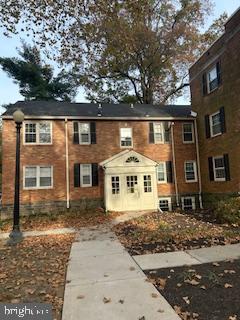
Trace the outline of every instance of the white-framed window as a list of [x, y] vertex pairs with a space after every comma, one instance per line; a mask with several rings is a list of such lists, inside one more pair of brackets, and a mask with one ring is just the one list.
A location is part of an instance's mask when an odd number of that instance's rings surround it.
[[79, 144], [90, 144], [91, 142], [90, 125], [90, 123], [87, 123], [79, 122]]
[[226, 176], [225, 165], [224, 158], [223, 156], [219, 156], [217, 157], [213, 157], [213, 162], [214, 180], [217, 181], [226, 181]]
[[33, 121], [28, 121], [23, 123], [25, 124], [23, 125], [24, 129], [23, 133], [24, 135], [24, 144], [52, 144], [52, 122], [50, 121], [43, 121], [39, 122]]
[[157, 179], [158, 183], [167, 183], [167, 177], [166, 162], [159, 162], [158, 166], [157, 167]]
[[133, 146], [132, 135], [132, 128], [120, 128], [120, 146], [123, 147], [131, 147]]
[[212, 92], [213, 91], [217, 88], [218, 88], [218, 79], [217, 70], [217, 66], [215, 65], [214, 67], [207, 72], [207, 87], [208, 93]]
[[159, 198], [159, 208], [163, 211], [172, 211], [172, 204], [171, 197], [161, 197], [163, 198]]
[[193, 196], [186, 196], [188, 197], [183, 197], [181, 198], [182, 208], [184, 210], [195, 210], [196, 208], [195, 197]]
[[219, 111], [211, 115], [210, 116], [210, 129], [211, 137], [212, 137], [222, 134], [222, 130], [221, 119], [220, 111]]
[[138, 183], [138, 177], [136, 176], [126, 176], [127, 189], [127, 193], [134, 193], [135, 191], [135, 189]]
[[186, 143], [194, 143], [194, 134], [193, 123], [183, 123], [183, 142]]
[[163, 123], [161, 122], [157, 122], [159, 123], [155, 123], [153, 124], [154, 132], [154, 140], [155, 144], [164, 143], [164, 130]]
[[92, 185], [92, 165], [90, 164], [81, 164], [80, 167], [80, 178], [81, 186], [84, 187], [91, 187]]
[[192, 161], [192, 160], [190, 161], [186, 161], [184, 165], [185, 173], [185, 181], [188, 182], [196, 182], [197, 180], [197, 168], [196, 161]]
[[112, 194], [119, 194], [120, 192], [120, 185], [119, 176], [113, 176], [111, 177], [112, 189]]
[[145, 193], [149, 193], [152, 192], [152, 188], [151, 175], [144, 175], [144, 191]]
[[24, 169], [24, 180], [23, 178], [24, 184], [24, 189], [45, 189], [52, 188], [53, 186], [53, 167], [51, 166], [44, 166], [40, 165], [42, 166], [25, 166]]

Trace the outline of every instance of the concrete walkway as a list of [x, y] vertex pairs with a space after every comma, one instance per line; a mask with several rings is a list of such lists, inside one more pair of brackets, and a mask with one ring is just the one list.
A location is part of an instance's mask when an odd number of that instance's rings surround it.
[[233, 244], [231, 245], [219, 246], [215, 246], [207, 248], [196, 249], [184, 251], [171, 252], [167, 253], [151, 254], [133, 256], [134, 261], [135, 260], [142, 270], [158, 269], [163, 268], [168, 268], [187, 265], [194, 265], [206, 263], [217, 262], [226, 260], [231, 259], [236, 259], [240, 258], [240, 244]]
[[99, 320], [174, 320], [180, 319], [172, 308], [151, 283], [146, 281], [146, 277], [140, 268], [119, 242], [114, 233], [106, 226], [82, 229], [77, 237], [77, 241], [72, 246], [67, 273], [62, 320], [74, 320], [78, 319]]
[[[56, 229], [52, 229], [43, 231], [29, 231], [23, 232], [23, 237], [30, 237], [39, 236], [54, 235], [58, 235], [72, 233], [76, 233], [76, 230], [73, 228], [60, 228]], [[9, 232], [7, 233], [0, 233], [0, 240], [9, 238]]]

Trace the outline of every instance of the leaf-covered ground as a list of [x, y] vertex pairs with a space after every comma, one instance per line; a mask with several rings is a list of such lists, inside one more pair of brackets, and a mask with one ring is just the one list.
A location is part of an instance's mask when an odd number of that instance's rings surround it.
[[168, 269], [150, 270], [147, 273], [150, 282], [152, 282], [171, 305], [183, 320], [236, 320], [240, 319], [240, 302], [239, 298], [240, 286], [240, 260], [233, 261], [205, 264], [189, 267], [181, 267]]
[[168, 213], [155, 213], [147, 214], [138, 218], [122, 223], [113, 228], [121, 242], [127, 249], [131, 255], [177, 251], [210, 246], [215, 245], [221, 245], [233, 243], [238, 243], [240, 240], [240, 227], [236, 225], [221, 225], [211, 221], [211, 217], [204, 213], [185, 214], [172, 212]]
[[59, 235], [57, 236], [48, 236], [27, 238], [19, 244], [15, 246], [6, 246], [4, 242], [0, 242], [0, 302], [10, 302], [14, 303], [25, 302], [32, 302], [51, 303], [53, 307], [54, 320], [60, 320], [61, 318], [66, 271], [71, 245], [76, 235]]
[[[119, 213], [109, 213], [107, 214], [100, 210], [98, 211], [92, 211], [75, 213], [67, 212], [59, 214], [39, 215], [34, 216], [22, 217], [20, 221], [22, 231], [43, 230], [47, 230], [51, 229], [72, 227], [78, 229], [82, 227], [87, 227], [103, 223], [107, 223], [115, 217], [119, 215]], [[6, 232], [11, 230], [12, 226], [12, 220], [0, 221], [0, 232]]]

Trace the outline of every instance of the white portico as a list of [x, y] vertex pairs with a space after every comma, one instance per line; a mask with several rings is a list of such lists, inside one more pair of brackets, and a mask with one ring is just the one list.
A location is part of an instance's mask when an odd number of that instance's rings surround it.
[[105, 203], [105, 207], [107, 211], [153, 210], [158, 210], [158, 204], [157, 182], [156, 173], [156, 167], [158, 163], [132, 150], [125, 150], [100, 163], [104, 170], [105, 174], [104, 181]]

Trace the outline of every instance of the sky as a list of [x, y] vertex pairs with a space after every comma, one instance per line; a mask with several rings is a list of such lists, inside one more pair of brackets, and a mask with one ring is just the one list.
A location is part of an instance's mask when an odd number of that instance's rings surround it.
[[[0, 106], [4, 104], [13, 103], [19, 100], [23, 100], [23, 98], [20, 94], [18, 89], [18, 85], [13, 83], [13, 80], [10, 78], [0, 69]], [[20, 46], [20, 38], [25, 38], [24, 34], [14, 35], [11, 39], [4, 36], [0, 28], [0, 57], [12, 57], [17, 56], [16, 48]], [[214, 0], [215, 5], [213, 9], [213, 15], [209, 16], [208, 23], [209, 25], [218, 16], [225, 11], [227, 12], [229, 16], [240, 6], [240, 0]], [[80, 89], [75, 99], [76, 102], [85, 102], [86, 100], [84, 94], [84, 90]], [[189, 101], [184, 96], [177, 99], [176, 104], [189, 104]], [[5, 109], [0, 108], [0, 114]]]

